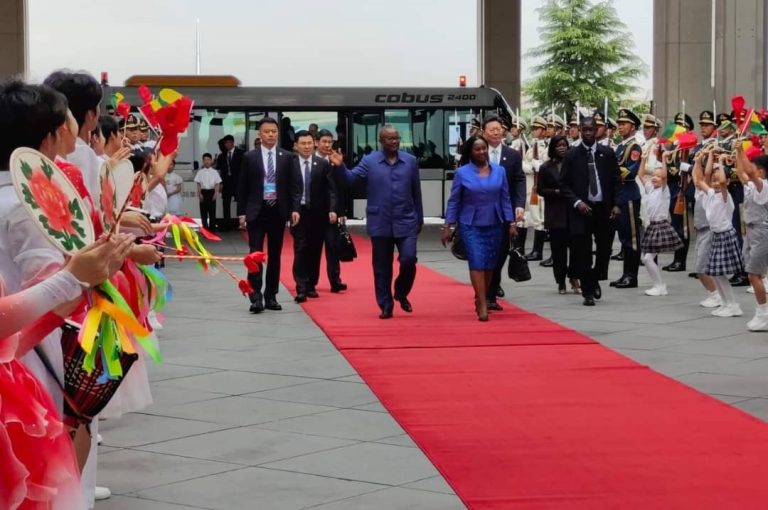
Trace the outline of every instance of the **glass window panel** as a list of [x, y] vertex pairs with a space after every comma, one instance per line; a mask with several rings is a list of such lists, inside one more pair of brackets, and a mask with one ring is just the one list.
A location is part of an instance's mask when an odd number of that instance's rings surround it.
[[383, 124], [383, 120], [380, 113], [354, 113], [352, 116], [353, 125], [352, 130], [352, 142], [351, 147], [353, 162], [355, 164], [361, 160], [363, 156], [378, 149], [378, 130]]
[[234, 111], [218, 109], [193, 109], [193, 119], [192, 134], [186, 139], [182, 139], [180, 145], [186, 145], [184, 141], [191, 141], [190, 161], [197, 167], [203, 153], [211, 153], [214, 157], [221, 152], [219, 141], [226, 135], [232, 135], [235, 139], [235, 145], [242, 148], [246, 148], [246, 113], [242, 111]]

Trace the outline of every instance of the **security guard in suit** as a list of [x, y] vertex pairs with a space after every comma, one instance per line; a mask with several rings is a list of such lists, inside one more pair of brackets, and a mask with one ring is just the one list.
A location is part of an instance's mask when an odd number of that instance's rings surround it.
[[618, 202], [621, 212], [619, 219], [618, 231], [624, 255], [622, 276], [618, 280], [611, 282], [610, 286], [618, 288], [636, 288], [640, 261], [641, 229], [642, 225], [640, 217], [641, 195], [636, 179], [642, 156], [642, 148], [637, 139], [636, 132], [641, 124], [639, 117], [630, 109], [619, 109], [617, 122], [619, 131], [623, 139], [616, 149], [616, 156], [619, 163], [622, 183]]
[[[689, 209], [686, 203], [686, 193], [691, 182], [689, 174], [685, 171], [688, 167], [688, 156], [687, 151], [677, 151], [673, 159], [667, 161], [667, 167], [668, 177], [667, 181], [670, 194], [670, 204], [669, 208], [671, 219], [671, 224], [684, 244], [683, 248], [676, 251], [672, 262], [661, 269], [671, 272], [680, 272], [686, 270], [686, 261], [690, 237], [688, 221]], [[688, 131], [692, 131], [694, 127], [693, 119], [687, 114], [680, 112], [675, 115], [674, 120], [677, 125], [683, 127]]]

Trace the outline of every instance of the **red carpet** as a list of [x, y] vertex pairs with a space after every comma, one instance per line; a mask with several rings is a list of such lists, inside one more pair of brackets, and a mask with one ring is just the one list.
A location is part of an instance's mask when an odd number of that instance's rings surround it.
[[[319, 290], [322, 298], [305, 302], [305, 310], [347, 358], [394, 417], [430, 459], [468, 507], [478, 509], [629, 508], [636, 509], [768, 509], [768, 426], [763, 422], [655, 372], [549, 320], [507, 304], [505, 311], [493, 313], [488, 323], [479, 323], [474, 316], [471, 289], [420, 265], [411, 300], [416, 311], [411, 316], [396, 308], [394, 320], [379, 321], [373, 291], [369, 241], [356, 237], [359, 259], [342, 267], [343, 278], [351, 290], [337, 297], [328, 293], [327, 281]], [[286, 243], [284, 274], [290, 275], [291, 247]]]

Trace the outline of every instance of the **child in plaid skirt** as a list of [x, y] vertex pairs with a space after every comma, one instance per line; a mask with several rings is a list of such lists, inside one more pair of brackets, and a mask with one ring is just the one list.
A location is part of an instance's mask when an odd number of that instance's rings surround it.
[[659, 253], [672, 253], [683, 246], [682, 242], [670, 222], [669, 213], [670, 193], [667, 183], [667, 174], [665, 168], [657, 168], [653, 170], [652, 176], [649, 180], [646, 171], [646, 165], [649, 154], [654, 151], [650, 150], [644, 154], [638, 174], [646, 192], [645, 198], [649, 223], [645, 229], [641, 245], [642, 259], [645, 267], [654, 285], [644, 293], [649, 296], [664, 296], [668, 294], [666, 285], [662, 279], [661, 272], [655, 259]]
[[[705, 274], [713, 277], [723, 305], [712, 311], [712, 315], [720, 317], [731, 317], [744, 315], [737, 301], [727, 275], [738, 274], [744, 271], [744, 264], [736, 232], [731, 221], [735, 206], [727, 187], [727, 182], [723, 168], [727, 157], [718, 149], [702, 149], [707, 160], [706, 169], [702, 177], [700, 165], [694, 167], [694, 181], [697, 188], [706, 194], [703, 198], [703, 205], [712, 233], [711, 251]], [[719, 154], [720, 164], [715, 169], [715, 160]]]
[[750, 331], [768, 331], [768, 305], [766, 301], [766, 291], [763, 279], [768, 269], [768, 181], [766, 181], [766, 171], [768, 167], [768, 156], [764, 155], [757, 156], [751, 163], [739, 146], [735, 168], [738, 176], [744, 187], [744, 198], [743, 219], [746, 226], [746, 235], [744, 239], [743, 253], [746, 270], [755, 295], [756, 303], [756, 310], [753, 319], [748, 322], [747, 326]]

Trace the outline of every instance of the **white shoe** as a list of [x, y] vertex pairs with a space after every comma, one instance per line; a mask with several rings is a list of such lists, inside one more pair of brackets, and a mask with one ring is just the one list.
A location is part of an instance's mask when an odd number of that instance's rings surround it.
[[716, 308], [722, 306], [722, 300], [717, 292], [713, 292], [705, 299], [699, 303], [701, 307], [710, 308]]
[[97, 445], [101, 445], [103, 441], [103, 438], [101, 434], [99, 433], [97, 433]]
[[710, 313], [714, 316], [721, 317], [734, 317], [743, 315], [743, 311], [738, 303], [723, 305]]
[[755, 314], [752, 320], [747, 323], [747, 328], [751, 331], [768, 331], [768, 306], [764, 305], [758, 305], [756, 309]]
[[664, 296], [668, 295], [667, 287], [664, 283], [660, 285], [655, 285], [651, 288], [645, 291], [645, 295], [650, 296]]
[[747, 293], [754, 294], [755, 292], [754, 288], [752, 286], [748, 286], [746, 290]]
[[98, 501], [105, 500], [110, 498], [112, 494], [109, 488], [105, 487], [95, 486], [95, 500]]

